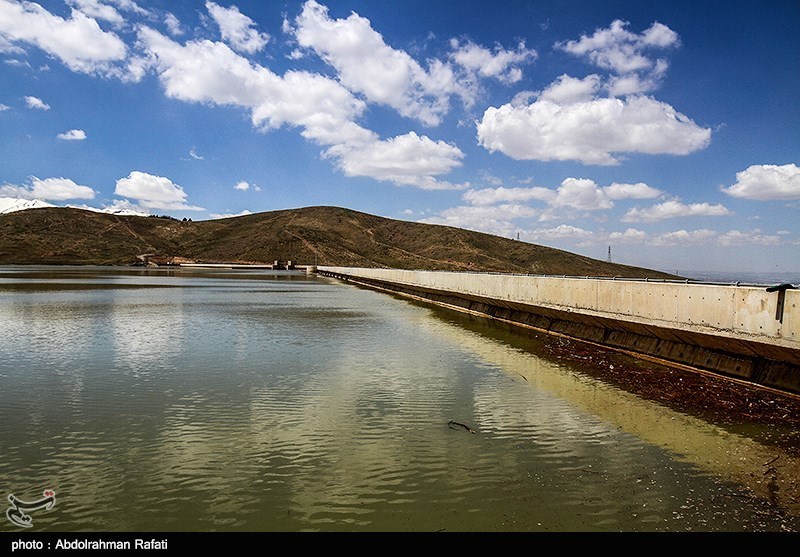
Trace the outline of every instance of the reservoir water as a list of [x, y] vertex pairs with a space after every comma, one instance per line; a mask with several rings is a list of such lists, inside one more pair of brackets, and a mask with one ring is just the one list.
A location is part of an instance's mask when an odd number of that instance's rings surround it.
[[53, 489], [55, 505], [30, 512], [32, 527], [25, 529], [0, 516], [0, 531], [561, 531], [664, 531], [799, 531], [800, 520], [768, 484], [776, 466], [796, 484], [800, 451], [764, 444], [765, 432], [748, 428], [730, 429], [642, 398], [584, 373], [579, 366], [537, 349], [550, 340], [502, 329], [492, 323], [328, 279], [292, 272], [113, 268], [0, 267], [0, 496], [32, 501]]

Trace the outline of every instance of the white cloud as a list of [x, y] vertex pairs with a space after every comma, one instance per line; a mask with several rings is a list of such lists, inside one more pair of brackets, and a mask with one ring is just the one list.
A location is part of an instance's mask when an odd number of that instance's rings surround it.
[[459, 65], [484, 77], [492, 77], [506, 83], [516, 83], [522, 78], [522, 72], [519, 65], [535, 60], [538, 56], [535, 50], [526, 49], [524, 41], [520, 42], [515, 50], [507, 50], [497, 45], [493, 51], [469, 41], [462, 45], [457, 39], [451, 39], [451, 45], [453, 52], [450, 57]]
[[511, 236], [520, 231], [519, 227], [512, 223], [513, 219], [534, 217], [539, 213], [536, 209], [518, 204], [503, 204], [492, 206], [461, 206], [447, 209], [432, 217], [418, 221], [430, 224], [438, 224], [488, 233], [503, 236]]
[[6, 184], [0, 187], [0, 196], [13, 197], [32, 200], [36, 199], [54, 201], [60, 201], [74, 199], [94, 199], [95, 191], [90, 187], [78, 184], [71, 180], [63, 177], [42, 179], [32, 176], [29, 185], [12, 185]]
[[236, 53], [226, 45], [205, 40], [193, 41], [181, 45], [151, 29], [142, 27], [139, 31], [139, 37], [147, 53], [151, 56], [167, 95], [185, 101], [238, 106], [250, 109], [253, 123], [263, 129], [276, 129], [285, 124], [304, 127], [303, 136], [325, 145], [370, 141], [375, 135], [354, 123], [353, 119], [364, 111], [365, 105], [335, 81], [315, 74], [292, 71], [281, 77], [262, 66], [252, 63]]
[[590, 75], [582, 79], [576, 78], [563, 74], [558, 78], [538, 95], [539, 100], [552, 102], [560, 105], [591, 101], [600, 89], [601, 85], [601, 77], [595, 74]]
[[97, 0], [67, 0], [67, 4], [73, 7], [87, 16], [91, 18], [99, 19], [107, 21], [117, 26], [124, 24], [124, 19], [114, 7], [102, 3]]
[[191, 206], [186, 204], [187, 195], [183, 188], [167, 178], [136, 171], [132, 171], [128, 177], [117, 180], [115, 190], [116, 195], [138, 201], [138, 207], [146, 209], [187, 210], [205, 210], [201, 207]]
[[647, 92], [657, 87], [669, 64], [663, 59], [653, 59], [646, 54], [653, 49], [664, 49], [678, 46], [680, 42], [678, 35], [668, 27], [660, 23], [656, 22], [641, 34], [636, 34], [627, 30], [628, 22], [616, 20], [611, 23], [610, 28], [598, 29], [590, 36], [584, 35], [578, 40], [557, 43], [556, 48], [587, 59], [599, 67], [609, 70], [617, 75], [608, 86], [612, 95], [626, 95]]
[[[25, 50], [13, 44], [0, 33], [0, 53], [11, 54], [24, 54]], [[16, 60], [12, 61], [20, 65], [23, 64]], [[11, 61], [6, 61], [7, 64]]]
[[30, 108], [34, 109], [45, 110], [45, 111], [50, 110], [51, 107], [39, 98], [31, 96], [26, 96], [25, 99], [26, 105]]
[[259, 187], [253, 184], [251, 184], [246, 181], [240, 181], [234, 185], [234, 189], [241, 191], [247, 191], [251, 189], [255, 191], [260, 191]]
[[717, 237], [717, 233], [708, 229], [699, 229], [694, 231], [681, 230], [664, 233], [653, 238], [652, 244], [656, 246], [696, 245], [708, 244]]
[[677, 200], [670, 200], [647, 208], [633, 208], [626, 213], [621, 220], [625, 222], [653, 222], [673, 218], [693, 216], [724, 216], [732, 214], [727, 208], [720, 204], [712, 205], [708, 203], [701, 203], [685, 204]]
[[557, 190], [555, 198], [549, 202], [554, 207], [568, 207], [583, 210], [599, 210], [613, 208], [613, 203], [601, 188], [599, 188], [595, 182], [589, 179], [568, 178], [563, 180], [561, 185]]
[[727, 188], [721, 188], [724, 193], [735, 197], [758, 200], [789, 200], [800, 199], [800, 168], [793, 163], [780, 166], [774, 165], [753, 165], [736, 174], [736, 183]]
[[34, 2], [17, 3], [6, 0], [0, 0], [0, 37], [11, 42], [21, 42], [33, 45], [58, 58], [71, 69], [77, 72], [110, 74], [114, 73], [113, 63], [124, 60], [127, 55], [127, 49], [124, 42], [114, 33], [103, 31], [95, 20], [76, 9], [72, 10], [70, 19], [66, 19], [52, 14]]
[[646, 242], [649, 238], [649, 236], [646, 232], [633, 228], [629, 228], [622, 232], [612, 232], [604, 239], [604, 243], [610, 242], [620, 244], [637, 244]]
[[702, 128], [669, 105], [645, 96], [635, 96], [624, 99], [606, 98], [561, 105], [551, 101], [540, 99], [530, 105], [514, 106], [509, 103], [498, 108], [488, 107], [477, 127], [479, 143], [491, 152], [499, 152], [518, 160], [575, 160], [585, 164], [612, 165], [620, 163], [614, 154], [629, 153], [684, 155], [705, 148], [710, 139], [710, 130]]
[[609, 209], [613, 207], [613, 203], [603, 188], [598, 187], [596, 183], [590, 179], [570, 178], [563, 180], [560, 186], [555, 190], [543, 187], [519, 188], [486, 188], [478, 190], [470, 190], [462, 196], [464, 200], [476, 205], [488, 205], [500, 202], [521, 202], [533, 200], [542, 201], [555, 208], [561, 208], [565, 207], [582, 210], [598, 210]]
[[506, 202], [512, 202], [516, 203], [534, 200], [538, 200], [548, 202], [555, 198], [556, 194], [554, 191], [543, 187], [521, 188], [510, 188], [501, 187], [497, 188], [485, 188], [477, 190], [471, 190], [464, 193], [462, 199], [474, 205], [491, 205]]
[[389, 106], [397, 110], [401, 115], [417, 119], [428, 125], [437, 125], [449, 109], [449, 100], [452, 95], [459, 95], [466, 104], [473, 102], [474, 93], [469, 84], [459, 83], [451, 67], [438, 60], [431, 60], [427, 71], [405, 51], [394, 49], [387, 45], [381, 35], [371, 28], [370, 21], [353, 12], [347, 19], [331, 19], [328, 15], [328, 9], [313, 0], [308, 0], [304, 5], [302, 12], [295, 20], [296, 28], [292, 29], [301, 47], [312, 49], [327, 63], [334, 67], [342, 84], [351, 90], [362, 94], [371, 101]]
[[465, 187], [439, 180], [438, 176], [461, 164], [463, 154], [457, 147], [412, 132], [381, 141], [375, 133], [360, 126], [354, 121], [366, 110], [366, 105], [336, 81], [320, 75], [291, 70], [281, 77], [262, 66], [250, 62], [222, 43], [207, 41], [189, 41], [183, 46], [150, 28], [139, 28], [140, 40], [158, 74], [168, 96], [186, 101], [238, 106], [250, 110], [253, 124], [263, 132], [286, 125], [300, 127], [302, 136], [328, 148], [324, 152], [347, 176], [363, 176], [426, 189], [447, 189]]
[[636, 73], [627, 74], [622, 76], [612, 76], [609, 80], [606, 86], [609, 93], [613, 96], [623, 96], [649, 92], [657, 88], [665, 74], [669, 64], [663, 60], [658, 60], [651, 71], [643, 75]]
[[172, 13], [167, 13], [164, 17], [164, 21], [170, 34], [174, 36], [181, 36], [184, 32], [181, 26], [180, 20]]
[[253, 54], [262, 50], [270, 39], [269, 35], [258, 31], [253, 20], [240, 12], [236, 6], [225, 8], [211, 1], [206, 1], [206, 7], [210, 14], [219, 26], [223, 40], [229, 44], [237, 51]]
[[454, 167], [459, 166], [464, 155], [462, 151], [455, 146], [442, 141], [435, 141], [426, 136], [420, 136], [413, 132], [381, 141], [376, 141], [354, 148], [347, 146], [333, 147], [327, 151], [327, 155], [336, 157], [342, 171], [348, 176], [366, 176], [381, 180], [387, 180], [402, 185], [411, 185], [424, 189], [461, 189], [466, 186], [452, 184], [437, 180], [432, 177], [450, 172]]
[[544, 229], [538, 229], [532, 230], [526, 233], [526, 238], [532, 241], [543, 240], [557, 240], [570, 239], [585, 240], [591, 238], [594, 234], [594, 232], [578, 227], [570, 225], [562, 224], [556, 227]]
[[336, 82], [323, 76], [302, 72], [289, 71], [282, 78], [275, 76], [270, 78], [269, 87], [253, 111], [252, 117], [255, 124], [267, 129], [277, 128], [285, 124], [302, 127], [301, 135], [322, 145], [348, 145], [355, 146], [370, 143], [377, 139], [376, 134], [356, 124], [354, 120], [365, 110], [365, 104], [356, 98], [346, 89]]
[[634, 184], [622, 183], [614, 183], [602, 189], [610, 200], [634, 199], [649, 199], [659, 197], [663, 192], [642, 182]]
[[500, 178], [493, 175], [485, 169], [479, 172], [480, 178], [483, 182], [496, 186], [501, 186], [503, 182]]
[[196, 153], [195, 149], [190, 149], [189, 154], [190, 158], [196, 160], [205, 160], [204, 157]]
[[11, 109], [11, 107], [7, 105], [3, 104], [0, 103], [0, 112], [5, 111]]
[[153, 14], [149, 11], [140, 7], [134, 0], [105, 0], [109, 3], [116, 5], [120, 9], [124, 11], [135, 13], [139, 15], [146, 16], [152, 16]]
[[735, 230], [731, 230], [719, 236], [718, 243], [723, 246], [754, 245], [781, 245], [781, 240], [779, 235], [765, 235], [760, 230], [756, 230], [745, 232]]
[[57, 137], [59, 139], [71, 141], [78, 141], [86, 139], [86, 135], [84, 131], [79, 129], [73, 129], [66, 132], [58, 134]]

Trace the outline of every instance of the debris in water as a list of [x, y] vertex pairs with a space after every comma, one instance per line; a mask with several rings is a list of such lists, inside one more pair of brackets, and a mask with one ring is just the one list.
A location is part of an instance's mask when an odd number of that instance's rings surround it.
[[469, 432], [473, 434], [477, 433], [476, 432], [468, 426], [462, 423], [451, 420], [452, 421], [449, 421], [448, 425], [451, 429], [455, 429], [457, 428], [453, 426], [459, 426]]

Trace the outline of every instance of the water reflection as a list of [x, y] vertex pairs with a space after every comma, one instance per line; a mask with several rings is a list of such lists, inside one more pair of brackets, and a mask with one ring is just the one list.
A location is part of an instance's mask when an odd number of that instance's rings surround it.
[[[515, 385], [507, 384], [499, 388], [495, 383], [477, 393], [475, 404], [483, 425], [497, 435], [527, 436], [539, 439], [544, 432], [559, 432], [558, 438], [550, 440], [564, 451], [583, 446], [594, 436], [607, 437], [607, 425], [611, 425], [652, 445], [670, 451], [677, 459], [691, 464], [711, 475], [745, 486], [758, 496], [768, 499], [794, 514], [800, 514], [800, 486], [796, 481], [800, 476], [800, 458], [778, 447], [764, 445], [748, 437], [734, 433], [695, 417], [680, 413], [589, 377], [580, 375], [554, 363], [545, 361], [521, 350], [511, 350], [506, 344], [495, 342], [457, 327], [446, 327], [436, 320], [424, 323], [425, 330], [466, 348], [483, 360], [501, 370], [516, 382], [523, 381], [529, 385], [532, 392], [514, 405], [514, 398], [521, 395]], [[577, 419], [576, 411], [592, 417], [592, 422]]]
[[[260, 531], [357, 530], [425, 531], [763, 530], [796, 529], [796, 522], [770, 503], [761, 465], [777, 453], [754, 442], [608, 386], [573, 370], [470, 328], [457, 318], [444, 319], [429, 308], [326, 279], [253, 273], [146, 274], [86, 269], [89, 280], [104, 284], [95, 290], [71, 287], [82, 279], [80, 270], [71, 269], [63, 282], [55, 272], [0, 273], [0, 452], [0, 487], [21, 496], [50, 486], [59, 494], [55, 511], [36, 517], [36, 528], [63, 530], [253, 530]], [[796, 460], [782, 453], [775, 463], [779, 475], [797, 479]], [[447, 427], [450, 419], [471, 425], [477, 434]], [[793, 491], [780, 491], [779, 503], [790, 505]], [[765, 499], [745, 497], [749, 488]]]

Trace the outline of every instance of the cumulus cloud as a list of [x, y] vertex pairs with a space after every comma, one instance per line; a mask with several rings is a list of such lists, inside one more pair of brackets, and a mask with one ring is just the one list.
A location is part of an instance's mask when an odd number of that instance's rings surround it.
[[105, 20], [117, 26], [124, 24], [124, 19], [114, 7], [100, 2], [97, 0], [67, 0], [67, 4], [71, 6], [82, 13], [91, 18]]
[[556, 44], [556, 48], [588, 60], [599, 67], [613, 72], [616, 76], [609, 84], [611, 95], [623, 95], [647, 92], [655, 88], [666, 71], [668, 64], [664, 58], [654, 59], [647, 55], [650, 51], [677, 47], [680, 43], [678, 35], [668, 27], [657, 22], [640, 34], [630, 32], [627, 28], [630, 23], [620, 20], [614, 20], [608, 28], [598, 29], [590, 36], [584, 35], [578, 40], [560, 42]]
[[713, 205], [708, 203], [701, 203], [685, 204], [677, 200], [670, 200], [647, 208], [634, 208], [630, 210], [620, 219], [625, 222], [653, 222], [673, 218], [693, 216], [724, 216], [732, 214], [727, 208], [720, 204]]
[[554, 191], [544, 187], [518, 188], [511, 188], [500, 187], [496, 188], [485, 188], [477, 190], [471, 190], [464, 193], [462, 199], [474, 205], [490, 205], [507, 202], [518, 203], [532, 200], [549, 201], [553, 199], [556, 195]]
[[800, 168], [794, 164], [779, 165], [753, 165], [736, 174], [736, 183], [727, 188], [722, 188], [723, 192], [734, 197], [757, 200], [793, 200], [800, 199]]
[[761, 230], [757, 230], [742, 232], [743, 231], [732, 230], [720, 235], [718, 239], [719, 244], [723, 246], [752, 245], [781, 245], [781, 239], [779, 235], [773, 235], [763, 234]]
[[144, 27], [139, 30], [139, 37], [146, 52], [151, 57], [168, 96], [185, 101], [237, 106], [250, 109], [253, 124], [264, 129], [275, 129], [285, 124], [304, 127], [303, 136], [323, 144], [331, 144], [372, 140], [373, 134], [354, 123], [353, 119], [364, 111], [365, 105], [339, 84], [326, 77], [305, 72], [291, 71], [281, 77], [262, 66], [252, 63], [236, 53], [225, 44], [206, 40], [194, 40], [182, 45], [149, 28]]
[[459, 95], [465, 103], [472, 104], [474, 95], [469, 85], [459, 82], [450, 66], [438, 60], [430, 61], [428, 69], [424, 68], [405, 51], [395, 49], [386, 44], [382, 36], [372, 28], [369, 20], [353, 13], [346, 19], [330, 19], [328, 9], [313, 0], [309, 0], [304, 5], [302, 12], [295, 20], [295, 26], [292, 30], [300, 46], [312, 50], [327, 63], [336, 69], [340, 82], [350, 90], [362, 94], [371, 101], [392, 107], [404, 116], [414, 118], [428, 125], [438, 125], [448, 110], [450, 96]]
[[402, 185], [410, 185], [425, 189], [459, 189], [465, 187], [433, 179], [436, 175], [445, 174], [461, 164], [463, 152], [454, 145], [441, 141], [435, 141], [426, 136], [420, 136], [413, 132], [381, 141], [376, 141], [354, 148], [344, 145], [328, 149], [327, 154], [338, 159], [341, 170], [348, 176], [367, 176], [380, 180], [387, 180]]
[[600, 76], [595, 73], [584, 78], [576, 78], [563, 74], [547, 87], [538, 94], [532, 93], [533, 96], [538, 96], [539, 100], [552, 102], [560, 105], [591, 101], [600, 89], [602, 81]]
[[589, 179], [568, 178], [562, 181], [561, 185], [556, 192], [556, 196], [549, 203], [554, 207], [568, 207], [583, 210], [599, 210], [612, 208], [614, 205], [603, 190], [593, 181]]
[[181, 186], [173, 183], [170, 179], [138, 171], [132, 171], [128, 177], [117, 180], [115, 190], [116, 195], [137, 201], [139, 207], [148, 210], [154, 209], [175, 210], [204, 210], [203, 208], [186, 204], [187, 195]]
[[86, 135], [84, 131], [79, 129], [72, 129], [65, 132], [58, 134], [57, 137], [58, 139], [72, 141], [78, 141], [86, 139]]
[[613, 232], [607, 235], [603, 243], [607, 243], [609, 242], [621, 244], [634, 244], [643, 243], [649, 239], [649, 235], [645, 232], [634, 228], [629, 228], [622, 232]]
[[151, 16], [153, 15], [150, 11], [140, 7], [134, 0], [105, 0], [109, 3], [116, 5], [118, 9], [129, 12], [144, 16]]
[[603, 189], [608, 198], [613, 200], [632, 199], [649, 199], [658, 197], [665, 193], [642, 182], [634, 184], [622, 183], [613, 183]]
[[[96, 20], [77, 9], [73, 9], [69, 19], [54, 15], [35, 3], [31, 2], [18, 3], [7, 0], [0, 0], [0, 37], [11, 43], [24, 43], [36, 46], [60, 60], [73, 71], [88, 73], [99, 73], [109, 75], [115, 73], [114, 63], [124, 60], [128, 54], [125, 43], [115, 34], [101, 29]], [[85, 2], [86, 6], [99, 3]]]
[[493, 206], [461, 206], [448, 209], [435, 216], [420, 220], [419, 222], [444, 225], [489, 233], [502, 236], [511, 236], [520, 230], [512, 221], [513, 219], [533, 217], [539, 213], [536, 209], [518, 204], [502, 204]]
[[46, 103], [37, 97], [29, 96], [24, 97], [26, 104], [29, 108], [41, 110], [46, 110], [44, 111], [50, 110], [51, 107]]
[[321, 75], [298, 71], [289, 71], [281, 77], [267, 69], [244, 58], [222, 43], [205, 40], [194, 40], [182, 45], [151, 29], [142, 26], [138, 33], [143, 47], [150, 57], [168, 96], [185, 101], [237, 106], [248, 109], [254, 126], [264, 131], [287, 125], [301, 128], [301, 136], [327, 147], [323, 154], [336, 163], [347, 176], [364, 176], [427, 189], [438, 189], [462, 187], [435, 178], [460, 164], [463, 154], [456, 146], [412, 133], [383, 140], [354, 121], [366, 110], [366, 104], [337, 82]]
[[258, 31], [253, 20], [240, 12], [236, 6], [226, 8], [208, 0], [205, 5], [210, 14], [219, 26], [223, 40], [229, 44], [237, 51], [253, 54], [263, 49], [270, 39], [269, 35]]
[[241, 191], [248, 191], [251, 189], [255, 191], [260, 191], [260, 189], [257, 185], [248, 183], [247, 181], [239, 181], [234, 185], [234, 189]]
[[488, 205], [500, 202], [521, 202], [535, 200], [542, 201], [555, 208], [570, 208], [582, 210], [600, 210], [613, 208], [614, 204], [604, 188], [600, 188], [593, 180], [569, 177], [563, 180], [560, 186], [555, 190], [543, 187], [517, 188], [487, 188], [465, 192], [462, 198], [475, 205]]
[[531, 230], [526, 233], [526, 238], [532, 241], [545, 240], [562, 240], [567, 239], [582, 240], [586, 240], [590, 238], [595, 234], [592, 231], [566, 224], [562, 224], [555, 227], [549, 228], [542, 228]]
[[506, 83], [516, 83], [522, 78], [522, 71], [519, 66], [534, 60], [538, 57], [537, 51], [526, 48], [524, 41], [520, 41], [515, 50], [507, 50], [498, 45], [492, 50], [476, 44], [471, 41], [467, 41], [462, 45], [458, 39], [451, 39], [451, 46], [452, 50], [451, 59], [462, 67], [483, 77], [492, 77]]
[[540, 91], [524, 91], [518, 94], [511, 103], [487, 108], [477, 126], [479, 144], [491, 152], [499, 152], [518, 160], [568, 160], [597, 165], [619, 165], [621, 155], [628, 153], [684, 155], [706, 148], [710, 140], [711, 130], [700, 126], [668, 104], [657, 100], [646, 94], [658, 86], [668, 67], [666, 59], [649, 57], [650, 50], [675, 47], [680, 43], [677, 34], [666, 26], [657, 22], [639, 35], [628, 31], [626, 22], [617, 19], [608, 29], [599, 29], [592, 35], [556, 44], [556, 48], [587, 59], [613, 74], [605, 80], [599, 73], [577, 78], [564, 74]]
[[42, 179], [32, 176], [29, 180], [29, 184], [23, 185], [14, 185], [6, 184], [0, 187], [0, 196], [14, 197], [25, 199], [34, 199], [54, 201], [61, 201], [75, 199], [94, 199], [95, 191], [90, 187], [78, 184], [71, 180], [63, 177]]
[[625, 99], [603, 98], [566, 104], [539, 99], [531, 104], [515, 106], [511, 104], [488, 108], [477, 125], [479, 143], [491, 152], [499, 152], [518, 160], [575, 160], [585, 164], [612, 165], [620, 163], [615, 154], [630, 153], [684, 155], [705, 148], [710, 140], [710, 130], [702, 128], [667, 104], [645, 96], [633, 96]]
[[682, 230], [664, 233], [657, 236], [652, 240], [652, 244], [656, 246], [696, 245], [702, 244], [706, 244], [717, 237], [717, 233], [708, 229], [701, 229], [690, 231]]

